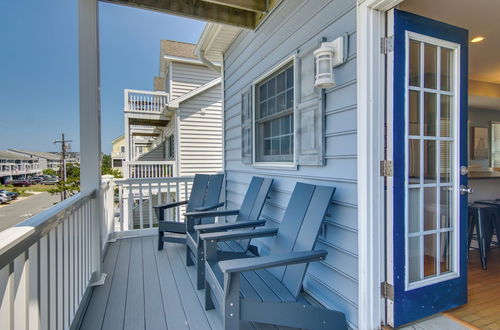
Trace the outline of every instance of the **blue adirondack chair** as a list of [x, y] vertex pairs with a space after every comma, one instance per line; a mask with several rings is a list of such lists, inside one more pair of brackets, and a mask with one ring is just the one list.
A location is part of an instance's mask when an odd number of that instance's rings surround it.
[[[321, 224], [336, 188], [297, 183], [279, 228], [260, 228], [249, 231], [240, 230], [220, 233], [206, 233], [199, 236], [205, 241], [206, 269], [206, 310], [217, 308], [222, 313], [223, 329], [239, 329], [240, 320], [309, 329], [348, 329], [344, 313], [313, 305], [301, 295], [302, 284], [309, 262], [323, 260], [327, 254], [325, 250], [313, 251]], [[270, 254], [265, 256], [218, 261], [216, 251], [218, 243], [222, 241], [246, 239], [276, 235]]]
[[[198, 211], [186, 213], [187, 219], [187, 230], [186, 241], [187, 245], [186, 254], [186, 264], [189, 266], [195, 264], [197, 267], [197, 289], [203, 289], [205, 277], [204, 272], [204, 251], [203, 242], [199, 240], [199, 234], [207, 232], [217, 232], [240, 228], [253, 228], [264, 225], [265, 221], [259, 220], [260, 215], [270, 190], [273, 180], [259, 177], [253, 177], [250, 183], [240, 208], [236, 210], [214, 211]], [[220, 260], [239, 257], [247, 252], [249, 245], [249, 239], [219, 244], [219, 256]], [[207, 224], [195, 224], [192, 219], [209, 217], [212, 218], [216, 216], [237, 216], [234, 220], [227, 223]]]
[[[163, 242], [186, 243], [186, 223], [177, 221], [165, 220], [165, 210], [183, 205], [186, 205], [186, 212], [195, 211], [205, 211], [215, 209], [224, 205], [224, 203], [219, 203], [220, 192], [222, 187], [224, 176], [223, 174], [210, 175], [202, 174], [196, 174], [192, 186], [189, 200], [175, 202], [162, 205], [154, 206], [159, 223], [158, 230], [158, 250], [163, 250]], [[206, 218], [188, 219], [193, 223], [214, 223], [214, 217], [207, 216]], [[185, 219], [187, 223], [188, 218]]]

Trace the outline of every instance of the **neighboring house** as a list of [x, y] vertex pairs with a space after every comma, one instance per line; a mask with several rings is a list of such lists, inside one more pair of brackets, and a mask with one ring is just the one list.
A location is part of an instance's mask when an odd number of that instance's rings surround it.
[[125, 136], [123, 135], [112, 140], [112, 149], [111, 156], [112, 166], [113, 170], [117, 170], [121, 172], [122, 174], [122, 169], [123, 163], [125, 160]]
[[220, 74], [214, 70], [221, 70], [217, 63], [210, 69], [195, 56], [195, 45], [167, 40], [161, 40], [160, 73], [154, 80], [155, 92], [125, 90], [125, 152], [124, 177], [147, 177], [188, 176], [197, 173], [213, 173], [222, 170], [222, 95]]
[[43, 173], [38, 158], [33, 158], [8, 151], [0, 151], [0, 184], [3, 184], [10, 180], [19, 178], [23, 178], [27, 176], [37, 175]]
[[14, 149], [8, 149], [8, 151], [16, 154], [23, 155], [29, 157], [33, 159], [37, 159], [41, 167], [42, 171], [46, 169], [51, 169], [57, 172], [60, 168], [61, 161], [61, 157], [58, 153], [44, 152], [33, 151]]

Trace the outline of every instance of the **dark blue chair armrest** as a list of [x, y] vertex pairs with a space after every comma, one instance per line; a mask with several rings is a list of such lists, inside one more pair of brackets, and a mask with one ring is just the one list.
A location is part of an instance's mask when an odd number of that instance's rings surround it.
[[187, 204], [189, 202], [187, 201], [178, 201], [180, 202], [175, 202], [166, 204], [153, 206], [153, 208], [164, 209], [166, 209], [176, 207]]
[[248, 230], [244, 230], [224, 232], [220, 232], [208, 233], [200, 234], [199, 236], [201, 240], [213, 240], [220, 241], [235, 240], [255, 238], [262, 237], [275, 236], [279, 230], [276, 228], [259, 228], [261, 229]]
[[200, 207], [194, 209], [195, 212], [207, 211], [218, 208], [224, 206], [225, 203], [223, 202], [218, 203], [213, 205]]
[[246, 258], [220, 261], [218, 264], [221, 271], [225, 273], [229, 273], [250, 271], [274, 267], [285, 266], [294, 264], [305, 263], [322, 260], [326, 257], [327, 253], [325, 250], [319, 250], [317, 251], [305, 251], [297, 252], [281, 255], [266, 256], [250, 258]]
[[237, 215], [239, 212], [239, 210], [222, 210], [220, 211], [201, 211], [189, 212], [185, 213], [186, 218], [187, 217], [209, 217], [222, 216], [226, 216]]
[[233, 223], [224, 223], [206, 224], [193, 226], [195, 230], [201, 232], [209, 232], [224, 231], [233, 229], [248, 228], [264, 226], [266, 222], [265, 220], [259, 220], [255, 221], [241, 221]]

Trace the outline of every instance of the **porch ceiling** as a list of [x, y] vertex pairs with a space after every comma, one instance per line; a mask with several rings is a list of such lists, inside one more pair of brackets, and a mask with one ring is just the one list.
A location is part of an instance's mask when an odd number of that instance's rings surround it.
[[155, 119], [140, 118], [136, 118], [132, 117], [133, 118], [129, 118], [129, 125], [143, 125], [162, 126], [166, 126], [169, 122], [169, 120]]
[[137, 7], [172, 14], [213, 22], [221, 23], [240, 27], [248, 29], [254, 29], [258, 23], [269, 10], [268, 5], [269, 1], [263, 0], [192, 0], [188, 1], [184, 0], [100, 0], [106, 2]]
[[137, 132], [132, 132], [132, 136], [142, 136], [157, 137], [161, 134], [157, 133], [151, 133], [139, 132], [135, 131]]

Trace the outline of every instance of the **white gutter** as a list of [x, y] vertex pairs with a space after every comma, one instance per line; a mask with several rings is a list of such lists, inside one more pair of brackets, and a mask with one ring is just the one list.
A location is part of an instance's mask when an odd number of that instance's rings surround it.
[[195, 56], [199, 58], [202, 63], [206, 65], [206, 66], [220, 75], [221, 73], [221, 68], [210, 61], [204, 56], [204, 51], [202, 50], [198, 50], [198, 48], [195, 52]]

